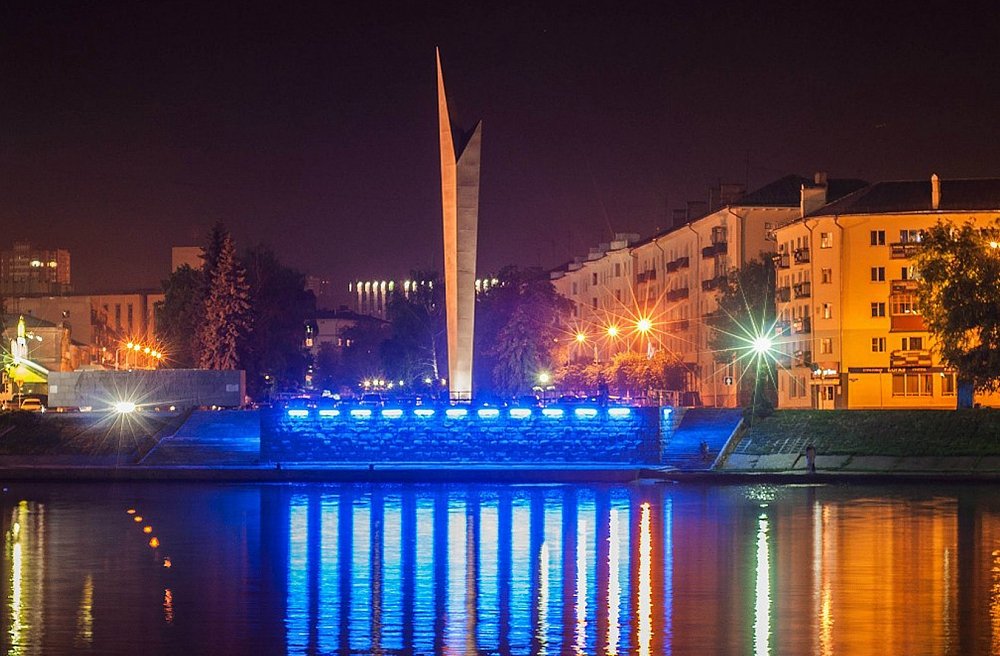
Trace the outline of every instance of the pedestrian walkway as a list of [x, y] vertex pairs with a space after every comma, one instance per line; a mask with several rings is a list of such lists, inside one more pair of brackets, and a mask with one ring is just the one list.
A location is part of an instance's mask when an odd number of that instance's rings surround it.
[[[665, 444], [661, 456], [661, 464], [674, 469], [694, 471], [711, 469], [712, 465], [742, 420], [742, 409], [693, 408], [686, 411], [681, 420], [680, 424]], [[707, 453], [702, 452], [702, 442], [707, 445]]]
[[141, 461], [140, 465], [167, 466], [255, 465], [259, 462], [260, 450], [259, 413], [247, 411], [199, 411], [193, 413], [178, 429], [174, 435], [162, 439]]

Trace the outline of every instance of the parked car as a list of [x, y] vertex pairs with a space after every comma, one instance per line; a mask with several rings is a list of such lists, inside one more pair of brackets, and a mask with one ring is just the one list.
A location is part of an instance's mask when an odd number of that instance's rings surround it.
[[44, 413], [46, 410], [40, 399], [34, 398], [26, 398], [21, 401], [19, 408], [21, 411], [34, 412], [40, 412]]
[[364, 393], [359, 401], [359, 405], [363, 406], [380, 407], [385, 405], [385, 400], [381, 394], [373, 393]]

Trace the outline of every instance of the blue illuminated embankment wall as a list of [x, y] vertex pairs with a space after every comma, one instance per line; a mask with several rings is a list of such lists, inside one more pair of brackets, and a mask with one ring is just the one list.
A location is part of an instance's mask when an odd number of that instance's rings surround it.
[[655, 463], [659, 461], [661, 444], [660, 411], [656, 408], [615, 408], [521, 409], [492, 409], [481, 411], [465, 408], [406, 410], [372, 408], [337, 411], [299, 410], [291, 417], [285, 409], [261, 412], [261, 459], [272, 462], [352, 462], [535, 463], [558, 462], [593, 463]]

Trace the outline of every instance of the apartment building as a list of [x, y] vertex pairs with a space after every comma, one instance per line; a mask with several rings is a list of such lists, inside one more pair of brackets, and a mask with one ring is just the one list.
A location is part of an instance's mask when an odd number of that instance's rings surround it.
[[[956, 376], [938, 359], [933, 336], [927, 332], [917, 301], [912, 258], [920, 247], [921, 231], [940, 221], [990, 223], [1000, 215], [1000, 179], [943, 180], [934, 175], [926, 180], [895, 181], [875, 183], [776, 229], [778, 340], [784, 356], [778, 379], [779, 406], [786, 408], [955, 408], [957, 401]], [[976, 399], [984, 404], [997, 405], [997, 396]]]
[[[733, 270], [776, 251], [775, 230], [831, 200], [840, 198], [866, 185], [862, 180], [829, 179], [822, 173], [811, 179], [795, 175], [786, 176], [748, 194], [739, 185], [722, 185], [698, 211], [696, 206], [675, 217], [671, 228], [639, 242], [634, 235], [617, 235], [616, 240], [592, 250], [585, 260], [581, 258], [550, 272], [555, 289], [574, 302], [574, 318], [582, 331], [600, 337], [607, 326], [618, 323], [620, 331], [635, 333], [637, 320], [648, 319], [649, 329], [642, 336], [618, 341], [617, 346], [645, 352], [663, 349], [675, 355], [687, 368], [685, 390], [702, 404], [733, 408], [737, 403], [738, 364], [723, 361], [710, 347], [710, 329], [705, 318], [717, 309], [717, 295], [722, 281]], [[606, 357], [608, 339], [604, 339], [597, 356]]]

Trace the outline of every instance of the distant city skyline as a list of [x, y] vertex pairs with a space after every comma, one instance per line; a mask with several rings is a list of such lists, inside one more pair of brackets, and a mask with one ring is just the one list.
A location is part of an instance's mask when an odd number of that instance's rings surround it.
[[356, 277], [403, 278], [413, 269], [442, 270], [433, 48], [440, 45], [452, 88], [462, 90], [456, 122], [468, 130], [473, 116], [484, 121], [479, 271], [490, 272], [507, 263], [551, 267], [622, 231], [649, 235], [689, 200], [705, 200], [709, 186], [733, 181], [755, 188], [789, 173], [810, 176], [815, 171], [870, 180], [1000, 176], [994, 144], [1000, 142], [1000, 79], [991, 74], [1000, 62], [992, 37], [999, 31], [996, 12], [933, 7], [795, 5], [786, 8], [756, 3], [681, 3], [626, 12], [616, 5], [563, 8], [516, 2], [499, 7], [292, 7], [264, 3], [233, 8], [189, 2], [156, 5], [109, 2], [95, 6], [21, 5], [2, 9], [5, 31], [4, 67], [0, 68], [0, 221], [5, 227], [0, 249], [22, 239], [72, 252], [75, 288], [155, 287], [170, 269], [170, 246], [199, 244], [215, 220], [225, 220], [240, 247], [267, 242], [289, 266], [330, 279], [336, 292]]

